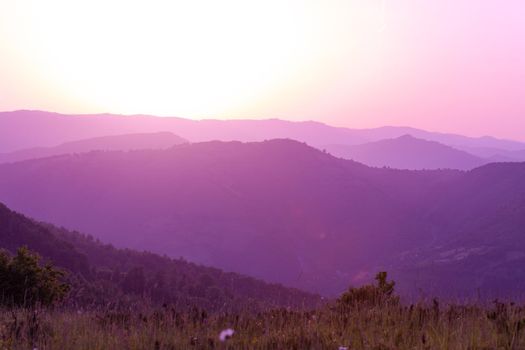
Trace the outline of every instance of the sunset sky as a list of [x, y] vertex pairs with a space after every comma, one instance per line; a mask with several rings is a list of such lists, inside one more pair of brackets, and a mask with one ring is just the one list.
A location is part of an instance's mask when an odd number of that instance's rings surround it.
[[525, 140], [525, 2], [521, 0], [490, 1], [486, 0], [297, 0], [194, 0], [188, 1], [132, 0], [123, 1], [111, 0], [0, 0], [0, 110], [37, 109], [69, 113], [138, 113], [195, 118], [280, 118], [292, 120], [316, 120], [339, 126], [368, 127], [387, 125], [405, 125], [439, 131], [456, 132], [474, 136], [489, 135]]

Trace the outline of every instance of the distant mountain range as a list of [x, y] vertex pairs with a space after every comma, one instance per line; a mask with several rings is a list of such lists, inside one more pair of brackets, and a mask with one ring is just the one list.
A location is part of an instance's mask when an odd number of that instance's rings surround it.
[[135, 133], [171, 132], [184, 138], [191, 142], [199, 142], [216, 140], [252, 142], [278, 138], [289, 138], [306, 143], [317, 148], [323, 148], [327, 145], [355, 145], [399, 137], [408, 134], [417, 138], [441, 143], [483, 158], [494, 157], [504, 157], [515, 160], [524, 160], [525, 143], [488, 137], [475, 138], [452, 134], [430, 132], [406, 127], [385, 127], [370, 129], [353, 129], [329, 126], [318, 122], [293, 122], [275, 119], [263, 120], [194, 120], [172, 117], [159, 117], [139, 115], [125, 116], [105, 114], [95, 115], [65, 115], [47, 112], [22, 110], [13, 112], [0, 112], [0, 154], [35, 147], [52, 147], [62, 143], [97, 137]]
[[340, 157], [357, 161], [370, 166], [380, 167], [384, 166], [401, 169], [455, 169], [468, 170], [489, 163], [490, 159], [485, 159], [473, 155], [464, 151], [433, 141], [418, 139], [410, 135], [406, 135], [396, 138], [388, 139], [357, 145], [333, 145], [324, 147], [332, 154]]
[[188, 141], [170, 132], [158, 132], [154, 133], [147, 133], [105, 136], [68, 142], [59, 145], [54, 147], [40, 147], [21, 150], [8, 153], [0, 153], [0, 163], [20, 161], [30, 159], [42, 158], [57, 155], [65, 154], [82, 153], [97, 150], [103, 151], [118, 150], [125, 151], [143, 149], [163, 149], [171, 147], [178, 144], [187, 143]]
[[[452, 170], [415, 171], [373, 168], [348, 160], [340, 159], [296, 141], [274, 140], [266, 142], [211, 142], [183, 144], [164, 150], [141, 150], [126, 152], [95, 152], [54, 157], [0, 165], [0, 200], [16, 210], [41, 220], [85, 232], [121, 247], [145, 249], [175, 257], [182, 256], [192, 261], [328, 295], [338, 294], [350, 284], [359, 284], [367, 281], [380, 269], [391, 271], [400, 291], [409, 294], [417, 290], [439, 296], [471, 295], [478, 289], [483, 296], [507, 295], [521, 291], [525, 284], [525, 244], [523, 232], [525, 225], [525, 163], [490, 164], [467, 172]], [[442, 145], [424, 144], [442, 150]]]

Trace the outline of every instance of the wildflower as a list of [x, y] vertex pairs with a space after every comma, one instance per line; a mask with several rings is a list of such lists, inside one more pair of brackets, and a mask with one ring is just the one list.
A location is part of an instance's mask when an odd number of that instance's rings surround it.
[[219, 340], [222, 342], [223, 342], [232, 337], [234, 333], [234, 330], [229, 328], [220, 332], [219, 336]]

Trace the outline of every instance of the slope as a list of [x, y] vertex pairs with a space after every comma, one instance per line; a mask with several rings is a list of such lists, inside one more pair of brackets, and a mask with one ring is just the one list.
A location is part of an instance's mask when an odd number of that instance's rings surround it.
[[68, 142], [52, 147], [42, 147], [25, 149], [8, 153], [0, 153], [0, 163], [9, 162], [14, 162], [31, 159], [40, 158], [63, 154], [82, 153], [97, 150], [101, 150], [105, 151], [112, 150], [120, 150], [124, 151], [142, 149], [163, 149], [187, 142], [188, 141], [170, 132], [159, 132], [155, 133], [130, 134], [110, 136], [105, 136]]
[[337, 156], [348, 159], [352, 159], [370, 166], [379, 167], [383, 166], [401, 169], [453, 169], [468, 170], [485, 164], [487, 161], [463, 151], [456, 149], [434, 141], [429, 141], [416, 138], [409, 135], [405, 135], [400, 137], [392, 139], [387, 139], [374, 142], [351, 146], [345, 145], [337, 145], [325, 146], [328, 151]]
[[175, 260], [150, 253], [127, 250], [119, 250], [109, 245], [104, 245], [90, 236], [86, 236], [47, 224], [36, 222], [0, 204], [0, 247], [14, 253], [18, 247], [25, 246], [69, 272], [69, 280], [74, 286], [68, 301], [73, 304], [82, 306], [95, 305], [107, 306], [108, 303], [126, 305], [147, 298], [151, 304], [169, 303], [184, 308], [196, 305], [211, 310], [230, 310], [244, 308], [254, 309], [278, 306], [291, 306], [298, 307], [315, 305], [320, 301], [318, 297], [295, 290], [265, 283], [248, 277], [221, 271], [217, 269], [196, 265], [179, 259]]
[[[477, 149], [484, 149], [483, 156], [488, 157], [498, 154], [502, 150], [507, 151], [525, 150], [525, 143], [491, 137], [469, 137], [461, 135], [433, 132], [407, 127], [383, 127], [368, 129], [355, 129], [331, 126], [318, 122], [311, 121], [295, 122], [277, 119], [255, 120], [192, 120], [175, 117], [160, 117], [141, 115], [128, 116], [107, 114], [85, 115], [65, 115], [51, 112], [21, 110], [10, 112], [0, 112], [0, 152], [9, 152], [22, 149], [53, 146], [60, 143], [102, 136], [135, 133], [146, 133], [166, 131], [181, 135], [193, 142], [211, 141], [211, 140], [251, 142], [277, 138], [291, 138], [319, 148], [329, 144], [354, 145], [377, 141], [387, 138], [394, 138], [407, 134], [426, 140], [436, 141], [477, 155]], [[489, 149], [495, 150], [488, 153]]]
[[362, 283], [363, 270], [374, 274], [377, 265], [386, 257], [402, 249], [408, 249], [426, 240], [425, 236], [411, 234], [414, 223], [410, 219], [425, 208], [420, 203], [433, 185], [449, 181], [462, 174], [456, 171], [424, 171], [416, 172], [370, 168], [355, 162], [339, 159], [297, 142], [289, 140], [275, 140], [261, 143], [213, 142], [182, 145], [166, 150], [119, 152], [94, 152], [86, 154], [61, 156], [0, 166], [0, 198], [13, 208], [36, 218], [88, 233], [121, 247], [145, 249], [175, 257], [182, 256], [192, 261], [330, 295], [345, 290], [349, 283]]

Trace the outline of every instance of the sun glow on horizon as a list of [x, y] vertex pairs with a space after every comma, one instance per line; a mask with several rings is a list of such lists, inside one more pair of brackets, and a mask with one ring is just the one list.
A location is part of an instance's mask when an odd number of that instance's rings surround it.
[[[239, 0], [229, 1], [119, 1], [94, 0], [85, 2], [61, 0], [44, 1], [22, 1], [12, 4], [12, 11], [21, 17], [11, 17], [11, 21], [23, 21], [24, 32], [17, 35], [18, 42], [12, 43], [16, 54], [23, 58], [31, 51], [31, 66], [40, 68], [36, 73], [42, 85], [55, 90], [56, 95], [66, 96], [70, 103], [92, 110], [126, 113], [145, 112], [155, 114], [201, 117], [230, 115], [272, 99], [280, 99], [279, 94], [289, 90], [302, 89], [310, 79], [319, 79], [336, 50], [339, 40], [334, 32], [341, 23], [328, 23], [319, 21], [319, 11], [331, 12], [324, 17], [331, 18], [342, 8], [323, 8], [313, 1], [308, 5], [302, 1], [276, 1], [252, 2]], [[368, 25], [379, 26], [373, 12], [360, 13], [348, 27], [359, 31]], [[346, 38], [350, 47], [357, 42], [358, 36]], [[380, 1], [368, 10], [377, 11]], [[352, 20], [352, 15], [346, 14], [348, 20]], [[332, 37], [334, 41], [325, 40]]]
[[406, 0], [196, 0], [192, 1], [174, 0], [0, 0], [0, 110], [41, 109], [66, 113], [91, 113], [148, 114], [194, 118], [279, 118], [291, 120], [315, 120], [337, 125], [355, 127], [374, 127], [386, 125], [406, 125], [433, 130], [516, 138], [523, 138], [525, 102], [522, 97], [524, 81], [525, 29], [521, 16], [524, 6], [522, 0], [509, 0], [503, 3], [465, 0], [422, 1]]

